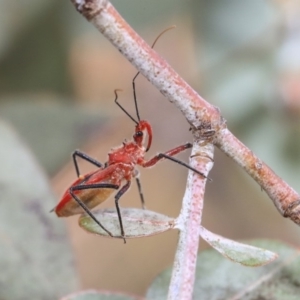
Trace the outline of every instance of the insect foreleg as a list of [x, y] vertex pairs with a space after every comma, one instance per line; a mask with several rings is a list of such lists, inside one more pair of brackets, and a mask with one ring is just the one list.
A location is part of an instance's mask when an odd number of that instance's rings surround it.
[[115, 198], [115, 203], [118, 215], [120, 225], [121, 235], [123, 238], [125, 244], [126, 242], [125, 235], [123, 226], [121, 214], [118, 201], [119, 201], [120, 197], [130, 188], [131, 182], [132, 181], [128, 181], [119, 191], [116, 195]]
[[71, 187], [69, 190], [70, 194], [73, 198], [92, 219], [106, 232], [112, 237], [114, 237], [113, 236], [110, 231], [108, 231], [92, 213], [89, 208], [85, 205], [85, 203], [80, 200], [72, 191], [90, 189], [103, 188], [107, 188], [118, 189], [119, 187], [118, 185], [101, 183], [99, 184], [79, 185]]
[[[192, 144], [190, 143], [186, 143], [186, 144], [179, 146], [164, 153], [164, 154], [165, 155], [171, 157], [169, 156], [173, 156], [188, 149], [192, 147]], [[165, 158], [168, 158], [166, 157], [162, 155], [163, 153], [159, 153], [151, 159], [147, 161], [146, 161], [141, 165], [144, 167], [150, 167], [155, 165], [156, 163]]]
[[100, 168], [104, 167], [103, 166], [103, 164], [99, 162], [95, 159], [84, 153], [79, 150], [75, 150], [72, 155], [73, 159], [73, 161], [75, 168], [77, 176], [78, 177], [80, 177], [79, 166], [78, 167], [77, 157], [79, 157], [83, 159]]
[[200, 172], [194, 168], [190, 166], [190, 165], [183, 162], [182, 161], [175, 158], [166, 154], [162, 153], [158, 154], [158, 156], [163, 158], [168, 159], [181, 165], [189, 169], [190, 170], [191, 170], [197, 174], [205, 178], [208, 178], [201, 172]]
[[192, 144], [190, 143], [186, 143], [186, 144], [179, 146], [173, 149], [168, 151], [165, 153], [160, 153], [155, 156], [151, 159], [147, 161], [142, 164], [143, 167], [149, 167], [153, 166], [161, 160], [164, 159], [168, 159], [181, 165], [193, 171], [203, 177], [206, 178], [206, 177], [204, 174], [193, 168], [189, 165], [173, 157], [175, 155], [187, 149], [192, 147]]

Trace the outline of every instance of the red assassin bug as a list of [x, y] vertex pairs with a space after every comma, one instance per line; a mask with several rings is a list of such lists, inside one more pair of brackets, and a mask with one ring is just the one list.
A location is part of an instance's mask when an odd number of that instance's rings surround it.
[[[134, 100], [137, 120], [132, 117], [121, 105], [118, 101], [118, 90], [114, 90], [115, 96], [115, 102], [119, 107], [136, 125], [132, 141], [124, 141], [122, 145], [111, 150], [108, 154], [108, 161], [103, 164], [86, 154], [78, 150], [75, 151], [72, 156], [77, 176], [77, 180], [66, 190], [57, 206], [53, 209], [58, 217], [65, 217], [77, 214], [87, 213], [99, 226], [111, 236], [113, 236], [101, 223], [93, 214], [90, 210], [104, 202], [116, 189], [115, 204], [119, 220], [121, 237], [124, 239], [124, 243], [126, 243], [121, 213], [119, 206], [119, 200], [123, 194], [129, 190], [132, 178], [136, 179], [142, 205], [143, 209], [145, 204], [139, 177], [139, 173], [135, 166], [138, 165], [145, 168], [153, 166], [158, 162], [164, 159], [168, 159], [181, 165], [193, 171], [203, 177], [207, 177], [203, 174], [187, 164], [173, 157], [175, 155], [193, 146], [190, 142], [177, 147], [164, 153], [160, 153], [146, 161], [144, 157], [146, 152], [150, 149], [152, 140], [152, 128], [149, 122], [140, 119], [136, 98], [135, 81], [140, 72], [138, 72], [133, 79], [132, 83]], [[98, 169], [85, 175], [80, 175], [77, 159], [79, 157], [98, 167]], [[153, 47], [158, 39], [166, 30], [165, 29], [156, 39], [152, 46]], [[145, 132], [148, 137], [146, 148], [144, 146], [146, 137]], [[124, 186], [120, 185], [125, 181]]]

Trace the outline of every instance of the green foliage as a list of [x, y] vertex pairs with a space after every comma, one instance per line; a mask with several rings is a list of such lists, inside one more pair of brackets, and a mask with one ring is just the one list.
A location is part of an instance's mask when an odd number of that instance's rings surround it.
[[65, 162], [69, 161], [72, 152], [81, 145], [100, 129], [106, 118], [103, 112], [94, 111], [65, 103], [64, 98], [56, 98], [50, 103], [41, 103], [38, 96], [32, 97], [27, 96], [20, 98], [6, 98], [5, 104], [0, 105], [0, 116], [5, 120], [13, 124], [23, 140], [27, 142], [39, 162], [49, 175], [53, 175], [58, 171]]
[[0, 122], [0, 163], [1, 167], [0, 178], [1, 185], [0, 216], [0, 287], [0, 298], [8, 300], [40, 299], [53, 300], [77, 288], [77, 276], [74, 266], [74, 261], [66, 230], [62, 222], [58, 222], [49, 212], [56, 202], [45, 176], [29, 151], [22, 143], [13, 130], [5, 122]]
[[[212, 249], [204, 251], [198, 255], [198, 259], [194, 295], [193, 299], [210, 300], [237, 299], [241, 299], [245, 300], [258, 299], [287, 300], [296, 300], [300, 292], [299, 286], [300, 270], [300, 258], [298, 249], [292, 247], [281, 242], [263, 240], [251, 241], [252, 245], [268, 249], [278, 253], [280, 257], [275, 262], [259, 268], [245, 268], [245, 267], [225, 259]], [[147, 299], [158, 300], [166, 299], [171, 273], [171, 269], [163, 272], [157, 277], [149, 289], [147, 295]]]

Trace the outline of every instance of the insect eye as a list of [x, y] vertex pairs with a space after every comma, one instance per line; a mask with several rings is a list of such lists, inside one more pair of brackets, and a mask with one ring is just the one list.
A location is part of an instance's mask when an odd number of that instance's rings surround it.
[[136, 138], [137, 137], [139, 137], [143, 136], [143, 132], [141, 131], [139, 131], [135, 133]]

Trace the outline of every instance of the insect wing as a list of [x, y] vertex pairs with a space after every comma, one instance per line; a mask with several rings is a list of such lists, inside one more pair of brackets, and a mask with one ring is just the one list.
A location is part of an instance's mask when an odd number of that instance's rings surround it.
[[[65, 192], [62, 197], [60, 201], [54, 210], [58, 217], [65, 217], [85, 213], [81, 207], [73, 198], [70, 192], [70, 188], [78, 186], [99, 183], [112, 183], [108, 180], [97, 182], [97, 175], [103, 170], [98, 170], [100, 171], [95, 171], [88, 174], [83, 177], [85, 178], [78, 178]], [[110, 188], [88, 188], [86, 189], [78, 190], [74, 190], [73, 192], [90, 210], [105, 201], [115, 190]]]

